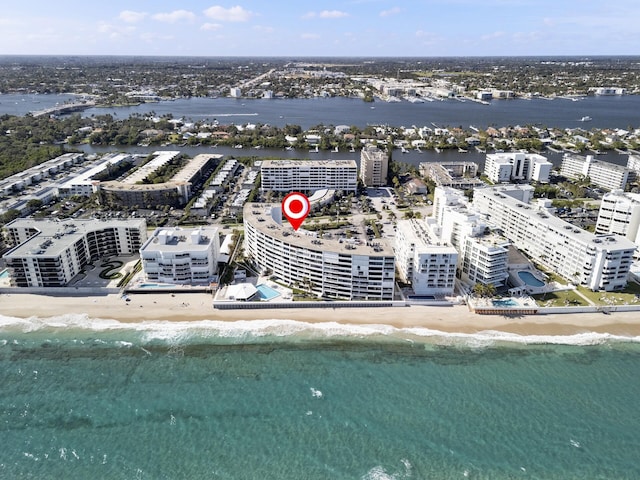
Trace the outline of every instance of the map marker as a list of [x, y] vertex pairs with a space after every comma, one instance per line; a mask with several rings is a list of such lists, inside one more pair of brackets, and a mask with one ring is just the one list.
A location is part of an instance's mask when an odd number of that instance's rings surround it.
[[310, 211], [310, 203], [308, 199], [303, 193], [294, 192], [287, 195], [282, 202], [282, 212], [294, 229], [297, 230], [303, 223]]

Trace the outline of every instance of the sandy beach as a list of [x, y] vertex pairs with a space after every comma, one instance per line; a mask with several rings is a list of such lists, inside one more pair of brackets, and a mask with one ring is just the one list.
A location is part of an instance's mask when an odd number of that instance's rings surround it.
[[490, 330], [526, 335], [570, 335], [589, 332], [605, 333], [624, 336], [640, 336], [640, 314], [636, 312], [618, 312], [608, 315], [596, 313], [533, 315], [514, 317], [494, 315], [480, 315], [470, 312], [466, 306], [439, 307], [435, 306], [417, 306], [385, 308], [260, 309], [256, 310], [213, 310], [211, 295], [204, 293], [187, 293], [183, 294], [129, 294], [130, 302], [117, 295], [70, 297], [23, 294], [0, 294], [0, 313], [5, 316], [24, 318], [34, 317], [45, 318], [56, 317], [67, 314], [85, 314], [92, 318], [113, 319], [124, 322], [157, 321], [185, 321], [208, 320], [224, 321], [282, 319], [316, 323], [321, 322], [334, 322], [346, 324], [385, 324], [399, 328], [418, 327], [447, 332], [474, 333]]

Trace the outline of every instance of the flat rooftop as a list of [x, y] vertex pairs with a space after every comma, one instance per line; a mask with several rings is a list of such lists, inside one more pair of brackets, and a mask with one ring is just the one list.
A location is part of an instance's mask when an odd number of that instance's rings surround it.
[[119, 228], [126, 227], [146, 230], [146, 222], [142, 219], [134, 219], [84, 220], [56, 221], [45, 219], [18, 219], [8, 224], [7, 228], [15, 227], [22, 228], [34, 228], [40, 231], [23, 243], [15, 247], [4, 255], [7, 257], [36, 257], [41, 256], [50, 257], [57, 256], [70, 246], [85, 236], [89, 232], [112, 228]]
[[264, 168], [281, 168], [305, 166], [310, 167], [326, 167], [339, 168], [350, 167], [357, 168], [357, 164], [355, 160], [289, 160], [286, 159], [282, 160], [263, 160], [261, 167]]
[[305, 231], [303, 226], [296, 232], [289, 223], [279, 224], [272, 216], [272, 209], [281, 210], [281, 204], [265, 203], [248, 203], [244, 205], [243, 215], [244, 221], [251, 224], [259, 231], [272, 238], [303, 248], [316, 251], [350, 255], [383, 256], [395, 256], [391, 245], [386, 240], [381, 238], [368, 241], [364, 238], [340, 239], [317, 238], [314, 232]]

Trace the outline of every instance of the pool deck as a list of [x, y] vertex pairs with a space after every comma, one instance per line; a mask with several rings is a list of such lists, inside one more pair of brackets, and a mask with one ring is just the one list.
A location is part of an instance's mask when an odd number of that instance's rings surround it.
[[493, 303], [495, 299], [489, 298], [469, 298], [467, 302], [470, 310], [476, 314], [485, 315], [520, 316], [521, 315], [535, 315], [538, 311], [538, 306], [533, 298], [528, 297], [511, 297], [502, 300], [510, 300], [514, 302], [514, 305], [496, 305]]

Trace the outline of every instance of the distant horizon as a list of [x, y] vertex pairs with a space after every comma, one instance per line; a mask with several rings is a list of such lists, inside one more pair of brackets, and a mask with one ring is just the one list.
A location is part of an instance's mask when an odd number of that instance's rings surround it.
[[395, 55], [295, 55], [222, 55], [163, 54], [76, 54], [72, 53], [44, 54], [36, 53], [22, 54], [0, 53], [0, 58], [11, 57], [105, 57], [132, 58], [185, 58], [222, 59], [247, 58], [282, 59], [382, 59], [388, 60], [443, 59], [470, 58], [468, 59], [515, 58], [566, 59], [564, 58], [595, 59], [640, 58], [640, 53], [636, 54], [538, 54], [516, 55], [426, 55], [422, 56], [414, 55], [401, 56]]
[[636, 21], [640, 16], [640, 3], [635, 0], [619, 0], [612, 5], [592, 0], [510, 0], [329, 0], [325, 0], [320, 6], [306, 2], [289, 3], [276, 1], [266, 4], [257, 0], [244, 0], [237, 4], [217, 4], [208, 0], [193, 0], [186, 4], [168, 0], [144, 1], [115, 0], [86, 7], [86, 3], [75, 0], [64, 1], [64, 8], [55, 3], [27, 1], [6, 4], [0, 13], [0, 27], [3, 33], [0, 55], [94, 56], [243, 57], [348, 57], [383, 58], [400, 56], [414, 58], [430, 57], [631, 56], [636, 55], [640, 39]]

